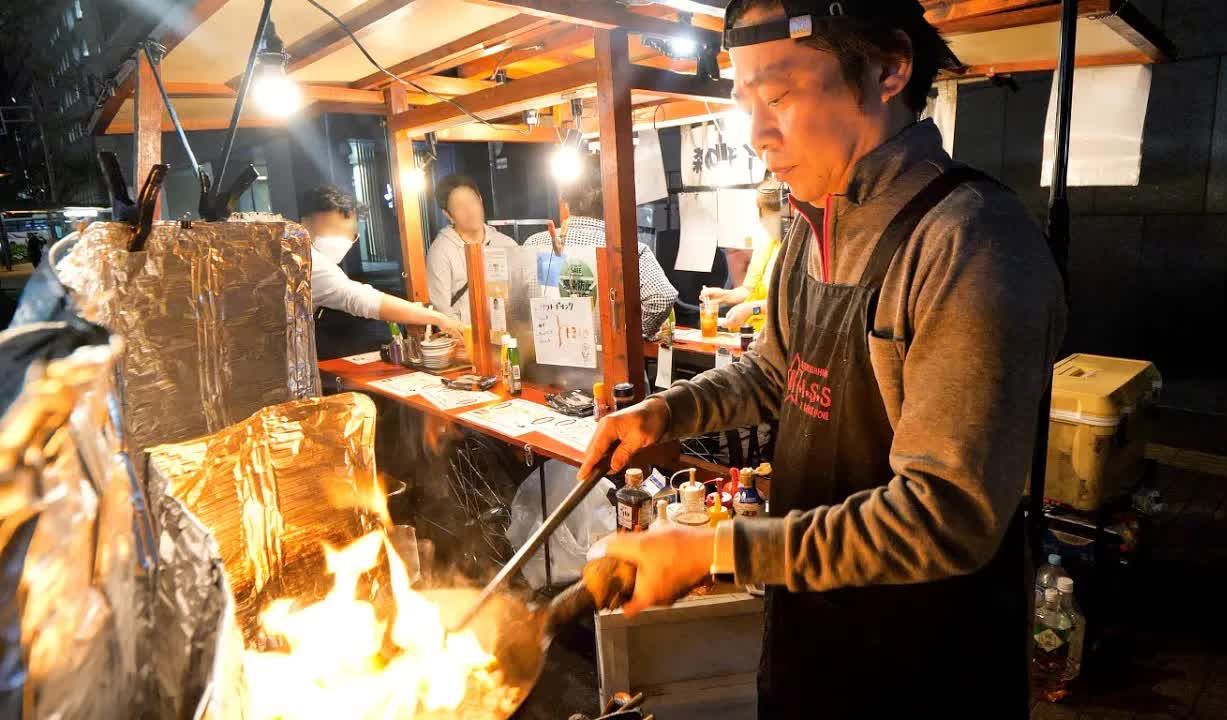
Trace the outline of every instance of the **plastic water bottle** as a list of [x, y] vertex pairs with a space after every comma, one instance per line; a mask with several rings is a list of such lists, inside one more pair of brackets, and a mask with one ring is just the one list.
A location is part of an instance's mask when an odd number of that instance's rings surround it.
[[1073, 620], [1061, 606], [1060, 593], [1056, 588], [1047, 588], [1045, 592], [1045, 603], [1036, 610], [1033, 627], [1033, 679], [1041, 696], [1049, 702], [1055, 702], [1068, 695], [1070, 643], [1073, 632]]
[[1060, 555], [1054, 553], [1049, 555], [1047, 564], [1043, 565], [1037, 573], [1036, 580], [1036, 586], [1040, 592], [1045, 591], [1050, 588], [1057, 589], [1057, 581], [1062, 577], [1068, 577], [1068, 574], [1061, 565], [1061, 559]]
[[1085, 617], [1080, 611], [1074, 593], [1074, 582], [1072, 578], [1066, 577], [1060, 577], [1057, 581], [1061, 609], [1071, 618], [1072, 628], [1069, 641], [1069, 651], [1066, 676], [1067, 680], [1072, 680], [1079, 675], [1083, 658], [1085, 635]]

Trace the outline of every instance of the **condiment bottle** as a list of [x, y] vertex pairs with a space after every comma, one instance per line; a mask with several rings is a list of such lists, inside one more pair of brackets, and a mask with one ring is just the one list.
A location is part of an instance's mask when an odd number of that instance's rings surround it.
[[715, 500], [712, 506], [707, 509], [710, 527], [715, 527], [721, 522], [726, 521], [731, 519], [731, 514], [728, 508], [724, 507], [720, 492], [714, 492]]
[[671, 346], [673, 342], [675, 327], [676, 329], [676, 316], [675, 309], [671, 306], [668, 317], [662, 327], [660, 333], [660, 343], [667, 346]]
[[655, 513], [651, 495], [642, 489], [643, 476], [642, 469], [630, 468], [625, 471], [625, 486], [616, 492], [617, 515], [617, 527], [619, 532], [639, 532], [646, 531], [652, 523]]
[[754, 331], [752, 326], [748, 325], [745, 325], [740, 328], [740, 348], [743, 352], [748, 350], [754, 339]]
[[507, 372], [506, 382], [508, 392], [512, 395], [521, 395], [522, 389], [521, 368], [520, 353], [518, 349], [518, 341], [513, 337], [508, 339], [506, 364]]
[[598, 381], [593, 384], [592, 394], [593, 396], [593, 416], [595, 420], [599, 420], [610, 412], [605, 388], [605, 383]]
[[510, 340], [510, 335], [505, 333], [500, 338], [499, 372], [505, 376], [507, 354], [508, 344]]
[[733, 509], [736, 515], [751, 517], [759, 516], [764, 514], [764, 502], [754, 485], [755, 471], [750, 468], [745, 468], [740, 471], [739, 486], [733, 500]]
[[650, 527], [653, 529], [662, 529], [670, 525], [668, 514], [668, 500], [662, 498], [656, 501], [655, 519]]
[[634, 403], [634, 387], [629, 383], [620, 383], [614, 386], [614, 398], [615, 410], [621, 410], [626, 408]]
[[400, 328], [398, 324], [394, 322], [387, 323], [391, 336], [391, 342], [389, 346], [389, 359], [391, 363], [398, 365], [404, 365], [404, 347]]

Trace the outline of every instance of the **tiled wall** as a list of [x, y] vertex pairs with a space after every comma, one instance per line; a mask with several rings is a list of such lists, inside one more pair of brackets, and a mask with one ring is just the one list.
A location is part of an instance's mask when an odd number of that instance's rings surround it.
[[[1227, 0], [1143, 0], [1135, 2], [1180, 50], [1180, 60], [1155, 67], [1144, 133], [1141, 185], [1130, 188], [1072, 188], [1071, 300], [1070, 349], [1152, 359], [1170, 379], [1195, 377], [1227, 380], [1227, 360], [1220, 351], [1227, 326]], [[961, 86], [954, 156], [999, 177], [1021, 194], [1039, 218], [1045, 216], [1048, 191], [1039, 184], [1044, 124], [1052, 78], [1051, 72], [1015, 76], [1019, 91], [982, 83]]]

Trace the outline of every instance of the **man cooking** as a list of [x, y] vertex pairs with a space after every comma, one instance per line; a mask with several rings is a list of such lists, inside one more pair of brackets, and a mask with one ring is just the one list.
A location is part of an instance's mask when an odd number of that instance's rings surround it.
[[768, 519], [737, 519], [714, 530], [681, 529], [616, 536], [606, 550], [639, 566], [630, 612], [673, 602], [712, 572], [768, 586], [760, 679], [760, 718], [931, 717], [1025, 718], [1028, 711], [1029, 580], [1019, 505], [1028, 472], [1040, 397], [1065, 326], [1061, 281], [1038, 228], [1020, 201], [1004, 187], [951, 161], [933, 123], [917, 121], [938, 68], [955, 62], [916, 0], [733, 0], [727, 8], [725, 42], [733, 59], [735, 100], [751, 117], [751, 143], [770, 169], [790, 186], [798, 215], [773, 272], [767, 323], [753, 349], [734, 365], [676, 383], [658, 396], [602, 420], [580, 476], [607, 461], [616, 472], [637, 449], [663, 441], [780, 418]]

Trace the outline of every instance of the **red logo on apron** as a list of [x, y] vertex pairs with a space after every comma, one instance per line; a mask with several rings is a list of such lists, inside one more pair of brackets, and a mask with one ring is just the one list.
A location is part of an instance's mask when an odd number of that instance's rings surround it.
[[830, 371], [826, 368], [820, 368], [804, 361], [799, 354], [794, 354], [789, 365], [787, 390], [783, 401], [794, 406], [808, 416], [825, 421], [830, 421], [829, 410], [832, 403], [832, 390], [828, 383]]

